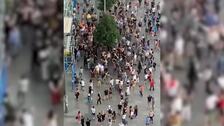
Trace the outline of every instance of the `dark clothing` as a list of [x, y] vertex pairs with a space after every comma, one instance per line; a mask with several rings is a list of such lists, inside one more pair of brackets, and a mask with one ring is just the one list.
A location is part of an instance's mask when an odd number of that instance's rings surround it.
[[85, 121], [83, 117], [81, 120], [81, 126], [85, 126]]
[[108, 94], [108, 90], [105, 90], [104, 93], [106, 97]]
[[106, 116], [106, 114], [102, 114], [101, 118], [102, 116], [102, 121], [104, 121]]
[[97, 117], [98, 122], [102, 122], [102, 115], [100, 114], [98, 114]]
[[90, 126], [90, 122], [92, 121], [88, 120], [86, 122], [86, 126]]
[[147, 97], [148, 103], [152, 101], [153, 97], [151, 95]]

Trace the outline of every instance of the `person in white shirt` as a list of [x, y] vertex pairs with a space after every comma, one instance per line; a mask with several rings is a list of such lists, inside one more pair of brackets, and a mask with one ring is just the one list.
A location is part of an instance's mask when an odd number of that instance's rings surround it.
[[183, 108], [183, 98], [182, 100], [181, 96], [177, 96], [173, 101], [171, 107], [172, 113], [181, 112]]
[[22, 76], [20, 82], [19, 83], [19, 87], [18, 96], [19, 104], [21, 105], [25, 103], [26, 95], [29, 89], [29, 80], [26, 76]]
[[126, 95], [129, 96], [130, 94], [130, 86], [128, 86], [126, 90]]
[[84, 92], [85, 83], [83, 79], [82, 78], [80, 82], [81, 86], [81, 90], [83, 90]]
[[34, 120], [33, 116], [31, 112], [25, 109], [24, 109], [22, 113], [22, 125], [25, 126], [34, 126]]
[[112, 88], [113, 86], [114, 88], [114, 79], [112, 77], [109, 82]]
[[208, 96], [207, 96], [205, 104], [206, 106], [206, 111], [209, 112], [213, 111], [216, 107], [216, 105], [218, 101], [218, 96], [216, 94], [212, 94]]
[[91, 111], [93, 118], [94, 119], [95, 119], [96, 111], [95, 106], [93, 106], [91, 107]]

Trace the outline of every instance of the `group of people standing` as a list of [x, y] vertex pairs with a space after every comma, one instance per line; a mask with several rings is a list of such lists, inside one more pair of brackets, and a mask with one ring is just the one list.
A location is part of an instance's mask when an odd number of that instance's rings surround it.
[[[136, 89], [140, 98], [146, 95], [146, 107], [148, 101], [148, 113], [145, 117], [145, 125], [152, 124], [156, 112], [154, 111], [156, 98], [150, 93], [158, 90], [155, 85], [156, 85], [158, 81], [155, 76], [157, 69], [158, 61], [157, 63], [155, 55], [159, 50], [159, 43], [160, 41], [157, 37], [160, 26], [160, 8], [154, 0], [150, 2], [146, 0], [147, 1], [131, 1], [125, 4], [121, 1], [117, 1], [116, 3], [107, 13], [113, 17], [117, 24], [117, 28], [118, 28], [122, 37], [116, 46], [111, 49], [104, 48], [94, 43], [94, 32], [99, 17], [97, 14], [98, 11], [90, 1], [84, 3], [78, 3], [74, 12], [73, 25], [73, 35], [75, 39], [75, 46], [73, 55], [74, 63], [78, 66], [73, 86], [75, 85], [74, 93], [76, 102], [83, 102], [80, 97], [80, 96], [86, 95], [87, 103], [91, 109], [91, 117], [85, 117], [85, 112], [78, 111], [75, 120], [83, 126], [86, 124], [88, 126], [95, 120], [97, 125], [101, 126], [107, 121], [109, 126], [121, 119], [120, 125], [128, 125], [127, 116], [132, 120], [139, 116], [139, 111], [138, 104], [133, 104], [129, 101], [133, 100], [131, 95], [135, 95]], [[106, 110], [98, 109], [101, 104], [112, 102], [108, 105]], [[118, 97], [121, 101], [118, 101], [117, 107], [112, 106], [114, 97]], [[150, 91], [146, 93], [146, 88]], [[142, 8], [144, 12], [140, 12]], [[82, 4], [83, 8], [81, 8], [81, 4]]]

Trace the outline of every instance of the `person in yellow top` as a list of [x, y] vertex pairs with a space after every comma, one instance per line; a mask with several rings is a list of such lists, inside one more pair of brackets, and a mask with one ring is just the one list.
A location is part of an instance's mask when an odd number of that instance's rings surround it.
[[90, 20], [92, 16], [88, 13], [86, 17], [88, 21], [89, 20]]
[[169, 120], [169, 126], [182, 126], [182, 118], [180, 112], [176, 112], [176, 113], [171, 114]]

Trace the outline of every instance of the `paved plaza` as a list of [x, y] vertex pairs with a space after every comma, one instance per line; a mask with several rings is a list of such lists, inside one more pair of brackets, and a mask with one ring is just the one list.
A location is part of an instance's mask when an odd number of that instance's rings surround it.
[[[78, 103], [75, 99], [74, 91], [73, 93], [72, 90], [72, 84], [71, 80], [72, 80], [71, 74], [67, 73], [66, 76], [66, 82], [65, 84], [66, 94], [68, 97], [68, 113], [65, 113], [64, 120], [64, 125], [67, 126], [76, 126], [80, 125], [76, 122], [75, 117], [78, 111], [81, 111], [82, 114], [85, 113], [84, 116], [87, 117], [91, 117], [91, 111], [90, 109], [93, 104], [96, 108], [96, 113], [97, 113], [103, 110], [104, 110], [105, 112], [108, 107], [108, 105], [112, 105], [113, 110], [117, 111], [117, 106], [120, 101], [120, 96], [118, 92], [114, 90], [113, 93], [112, 99], [104, 101], [103, 100], [101, 105], [96, 105], [96, 101], [97, 93], [101, 92], [102, 95], [104, 90], [110, 86], [106, 84], [104, 84], [100, 87], [94, 86], [94, 94], [93, 101], [90, 105], [87, 101], [88, 83], [90, 79], [89, 69], [84, 69], [83, 78], [86, 84], [85, 89], [84, 91], [80, 91], [80, 97]], [[148, 83], [148, 81], [146, 85], [147, 89], [144, 90], [144, 96], [140, 97], [139, 93], [139, 89], [137, 86], [132, 92], [131, 90], [131, 94], [128, 99], [129, 99], [129, 105], [133, 106], [138, 105], [139, 111], [139, 115], [136, 119], [130, 120], [128, 117], [128, 126], [137, 126], [137, 125], [141, 126], [145, 125], [145, 117], [148, 115], [149, 111], [149, 106], [147, 102], [147, 97], [150, 93], [155, 99], [155, 111], [154, 109], [155, 115], [154, 122], [153, 126], [160, 126], [160, 72], [160, 50], [155, 50], [154, 55], [155, 61], [157, 65], [156, 67], [156, 71], [153, 72], [155, 83], [155, 91], [149, 91]], [[145, 9], [142, 5], [142, 7], [138, 9], [138, 14], [137, 18], [139, 19], [144, 16], [143, 15], [145, 11]], [[82, 56], [82, 60], [76, 63], [76, 73], [79, 73], [80, 68], [83, 64], [83, 58]], [[113, 123], [113, 126], [118, 126], [119, 123], [121, 123], [121, 116], [118, 115], [115, 123]], [[140, 76], [140, 84], [144, 84], [144, 77], [143, 70]], [[96, 126], [97, 121], [93, 120], [91, 122], [91, 126]], [[109, 123], [108, 122], [107, 120], [101, 125], [105, 126]], [[94, 81], [94, 85], [96, 85], [97, 81]], [[141, 31], [142, 35], [145, 31]], [[151, 48], [155, 47], [154, 46], [153, 44]], [[149, 39], [154, 39], [154, 37], [153, 37]], [[115, 74], [111, 76], [115, 77]], [[81, 4], [82, 6], [82, 2], [81, 0]], [[82, 8], [79, 9], [82, 10]], [[137, 2], [136, 0], [134, 1]]]

